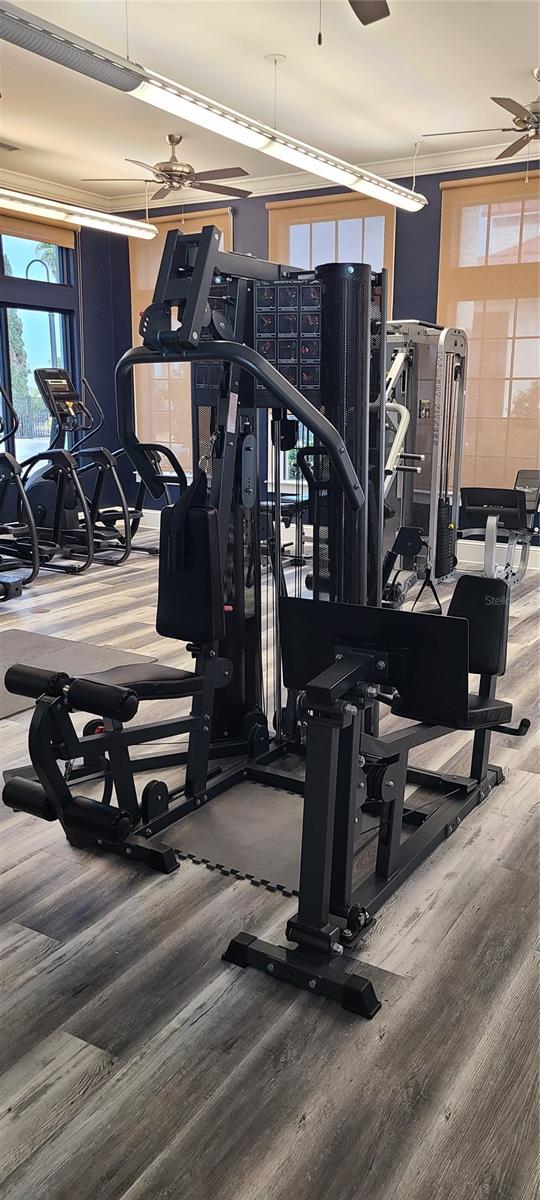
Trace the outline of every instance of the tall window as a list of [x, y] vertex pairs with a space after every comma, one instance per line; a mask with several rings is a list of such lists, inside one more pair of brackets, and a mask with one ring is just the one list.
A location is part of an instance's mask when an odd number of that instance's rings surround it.
[[8, 446], [21, 461], [45, 449], [49, 443], [50, 417], [34, 381], [34, 369], [47, 366], [70, 367], [76, 300], [74, 282], [74, 231], [64, 227], [17, 218], [0, 214], [0, 374], [4, 385], [10, 394], [19, 420], [19, 427], [13, 444]]
[[512, 487], [518, 470], [539, 466], [540, 402], [540, 209], [539, 172], [533, 172], [527, 182], [523, 173], [479, 179], [463, 184], [444, 184], [439, 285], [439, 320], [446, 325], [456, 325], [465, 329], [469, 337], [469, 354], [462, 483], [468, 485]]
[[37, 367], [66, 367], [66, 350], [65, 319], [62, 314], [56, 312], [6, 306], [7, 330], [7, 353], [13, 402], [19, 419], [19, 426], [15, 439], [15, 454], [19, 462], [46, 449], [49, 444], [51, 418], [34, 382], [34, 371]]
[[32, 238], [3, 234], [1, 239], [3, 274], [21, 278], [45, 281], [51, 283], [60, 283], [65, 282], [63, 275], [63, 261], [60, 247], [48, 241], [37, 241]]
[[369, 263], [375, 272], [386, 266], [390, 276], [388, 294], [392, 296], [392, 283], [395, 231], [395, 208], [346, 193], [340, 196], [323, 196], [310, 200], [273, 202], [266, 205], [269, 215], [269, 256], [271, 260], [310, 270], [321, 264], [331, 262], [358, 262]]
[[[137, 432], [140, 440], [168, 445], [172, 448], [188, 476], [192, 473], [191, 370], [190, 363], [163, 363], [140, 366], [135, 373], [135, 385]], [[140, 344], [139, 325], [141, 314], [152, 299], [167, 232], [172, 229], [179, 229], [187, 234], [200, 231], [204, 225], [213, 224], [221, 230], [223, 249], [232, 250], [232, 216], [229, 209], [218, 209], [182, 215], [178, 214], [154, 222], [160, 230], [158, 237], [150, 241], [130, 239], [130, 263], [133, 339], [134, 346]]]

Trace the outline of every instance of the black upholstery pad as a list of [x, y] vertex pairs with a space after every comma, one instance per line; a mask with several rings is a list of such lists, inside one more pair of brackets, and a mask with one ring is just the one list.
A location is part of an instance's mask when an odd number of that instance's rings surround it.
[[510, 591], [508, 583], [500, 578], [494, 579], [468, 574], [458, 579], [448, 610], [448, 616], [467, 618], [469, 625], [469, 671], [473, 673], [502, 676], [506, 667], [509, 615]]
[[469, 719], [467, 728], [472, 729], [486, 727], [491, 725], [508, 723], [512, 717], [512, 704], [496, 697], [492, 699], [481, 697], [475, 694], [470, 694], [468, 702], [469, 706]]
[[85, 674], [82, 678], [105, 685], [109, 684], [132, 689], [141, 700], [149, 699], [181, 698], [201, 692], [203, 688], [203, 678], [183, 670], [165, 666], [158, 663], [153, 663], [146, 665], [127, 665], [113, 668], [93, 674]]

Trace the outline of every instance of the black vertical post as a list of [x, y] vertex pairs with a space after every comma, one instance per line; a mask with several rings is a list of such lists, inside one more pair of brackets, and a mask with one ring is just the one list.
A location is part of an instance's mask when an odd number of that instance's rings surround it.
[[382, 571], [384, 552], [384, 515], [385, 499], [384, 495], [386, 452], [385, 426], [386, 422], [386, 391], [387, 293], [387, 272], [384, 268], [379, 277], [374, 277], [372, 290], [374, 299], [380, 307], [377, 333], [371, 335], [372, 348], [370, 390], [369, 429], [370, 486], [367, 495], [369, 530], [368, 563], [368, 603], [378, 607], [382, 600]]
[[[480, 782], [486, 778], [487, 774], [491, 735], [489, 730], [477, 730], [474, 735], [471, 765], [471, 777]], [[496, 676], [488, 675], [480, 675], [479, 696], [484, 698], [493, 699], [496, 693]]]
[[351, 902], [353, 858], [355, 838], [355, 823], [357, 807], [360, 768], [359, 759], [359, 742], [362, 723], [362, 711], [357, 709], [350, 725], [343, 729], [340, 733], [333, 840], [330, 909], [333, 914], [345, 916]]
[[397, 868], [401, 841], [405, 789], [407, 773], [407, 751], [387, 767], [382, 785], [382, 805], [375, 872], [379, 876], [389, 879]]
[[[368, 264], [332, 263], [317, 267], [317, 276], [322, 284], [321, 325], [321, 406], [326, 416], [341, 434], [364, 492], [368, 494], [369, 454], [369, 439], [371, 272]], [[336, 487], [335, 475], [332, 469], [328, 494], [328, 562], [330, 578], [330, 600], [365, 604], [367, 599], [368, 535], [368, 503], [359, 512], [353, 512], [345, 502], [341, 487]]]
[[339, 723], [328, 718], [313, 716], [309, 719], [308, 728], [300, 872], [298, 921], [301, 926], [321, 931], [328, 924], [331, 881], [333, 838], [340, 731]]

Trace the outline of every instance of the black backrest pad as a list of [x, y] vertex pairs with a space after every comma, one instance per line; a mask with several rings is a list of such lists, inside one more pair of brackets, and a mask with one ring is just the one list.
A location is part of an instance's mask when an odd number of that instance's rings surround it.
[[176, 553], [178, 538], [174, 518], [176, 506], [170, 506], [162, 510], [160, 541], [158, 603], [156, 623], [157, 632], [163, 636], [202, 644], [221, 639], [225, 634], [225, 623], [222, 570], [220, 560], [217, 510], [204, 507], [190, 507], [186, 513], [181, 535], [182, 545], [181, 553]]
[[490, 579], [473, 575], [463, 575], [457, 582], [448, 611], [448, 616], [465, 617], [469, 624], [469, 670], [474, 673], [500, 676], [504, 674], [506, 666], [509, 614], [510, 590], [508, 584], [503, 579]]
[[468, 720], [468, 629], [465, 621], [428, 614], [378, 609], [373, 607], [331, 603], [324, 601], [284, 598], [279, 600], [284, 682], [287, 687], [300, 690], [335, 661], [336, 647], [394, 652], [393, 658], [399, 670], [386, 681], [399, 689], [401, 715], [429, 723], [459, 727]]
[[489, 516], [494, 515], [499, 516], [499, 524], [501, 528], [519, 530], [527, 528], [527, 517], [526, 496], [524, 491], [517, 489], [466, 487], [461, 488], [462, 528], [483, 528]]

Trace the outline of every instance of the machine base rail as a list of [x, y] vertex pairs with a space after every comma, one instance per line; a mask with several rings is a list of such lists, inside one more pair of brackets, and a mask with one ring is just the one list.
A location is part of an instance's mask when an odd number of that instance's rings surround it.
[[233, 938], [222, 957], [224, 961], [243, 967], [251, 966], [287, 983], [341, 1003], [343, 1009], [369, 1019], [373, 1018], [381, 1008], [371, 981], [360, 975], [346, 972], [341, 965], [329, 961], [323, 956], [309, 956], [296, 949], [288, 949], [265, 942], [244, 931]]
[[68, 841], [74, 848], [115, 854], [120, 857], [124, 857], [141, 862], [158, 872], [165, 874], [170, 874], [180, 866], [180, 862], [187, 857], [162, 843], [151, 844], [143, 838], [132, 833], [124, 842], [114, 844], [97, 839], [89, 835], [69, 832]]

